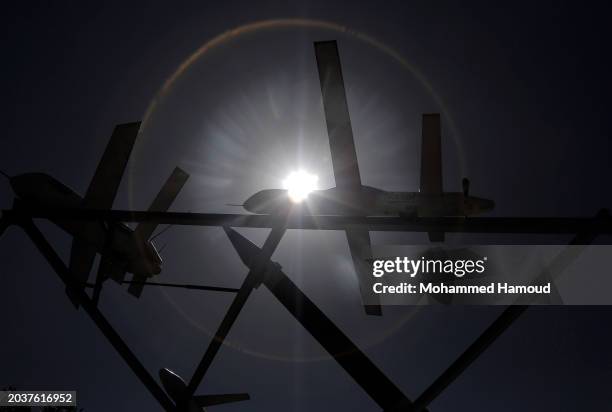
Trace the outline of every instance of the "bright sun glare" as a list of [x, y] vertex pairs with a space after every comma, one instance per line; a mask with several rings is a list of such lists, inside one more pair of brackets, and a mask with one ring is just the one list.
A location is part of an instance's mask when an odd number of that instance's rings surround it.
[[283, 186], [288, 192], [288, 196], [293, 202], [298, 203], [306, 199], [311, 192], [316, 189], [318, 178], [318, 176], [308, 173], [302, 170], [296, 172], [292, 172], [283, 182]]

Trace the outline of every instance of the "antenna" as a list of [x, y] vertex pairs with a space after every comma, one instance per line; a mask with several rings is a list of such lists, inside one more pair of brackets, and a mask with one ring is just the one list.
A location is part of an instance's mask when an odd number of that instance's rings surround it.
[[0, 170], [0, 174], [1, 174], [6, 177], [6, 178], [10, 180], [11, 178], [11, 176], [10, 176], [6, 173], [4, 171]]

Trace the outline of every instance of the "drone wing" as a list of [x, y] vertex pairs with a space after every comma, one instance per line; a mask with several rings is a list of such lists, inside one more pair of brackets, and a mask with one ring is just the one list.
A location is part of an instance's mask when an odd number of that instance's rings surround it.
[[[148, 211], [153, 212], [163, 212], [167, 211], [174, 201], [189, 177], [190, 175], [177, 166], [164, 184], [158, 194], [149, 207]], [[147, 242], [154, 232], [158, 225], [158, 222], [150, 221], [152, 222], [143, 222], [138, 225], [135, 230], [136, 239], [142, 242]], [[142, 294], [148, 275], [134, 274], [133, 281], [137, 283], [131, 283], [128, 289], [128, 293], [138, 298]]]
[[[167, 211], [174, 201], [183, 187], [189, 177], [189, 174], [178, 167], [177, 166], [164, 184], [147, 211], [154, 212], [163, 212]], [[153, 221], [151, 222], [144, 222], [138, 225], [135, 231], [139, 239], [145, 241], [149, 239], [159, 224]]]
[[[116, 126], [89, 186], [82, 203], [82, 207], [103, 210], [111, 208], [120, 184], [140, 127], [140, 121]], [[89, 277], [96, 253], [95, 247], [82, 241], [81, 239], [73, 238], [70, 257], [70, 270], [78, 282], [85, 283]], [[91, 238], [94, 238], [99, 231], [99, 223], [94, 222], [84, 224], [87, 229], [91, 231]], [[67, 293], [74, 305], [78, 308], [78, 301], [68, 288]]]
[[140, 122], [135, 122], [116, 126], [92, 180], [86, 193], [83, 204], [85, 208], [104, 209], [109, 209], [111, 208], [115, 198], [140, 127]]
[[[87, 281], [92, 268], [97, 251], [95, 247], [74, 237], [72, 241], [69, 266], [70, 272], [75, 278], [76, 282], [83, 284]], [[77, 309], [79, 306], [79, 298], [74, 294], [70, 288], [66, 288], [66, 292], [71, 301]]]
[[343, 188], [356, 188], [361, 186], [361, 182], [346, 96], [339, 55], [336, 41], [323, 41], [314, 44], [324, 109], [336, 186]]
[[382, 316], [382, 310], [380, 304], [365, 304], [365, 302], [371, 303], [377, 296], [372, 293], [372, 284], [374, 279], [372, 275], [371, 259], [372, 255], [369, 231], [362, 229], [356, 229], [352, 228], [346, 230], [347, 239], [355, 271], [357, 276], [365, 312], [369, 315]]
[[[348, 107], [339, 54], [336, 41], [315, 42], [315, 50], [329, 142], [336, 186], [343, 189], [356, 190], [361, 189], [361, 181]], [[352, 258], [360, 286], [362, 299], [368, 294], [372, 277], [364, 254], [370, 254], [370, 239], [368, 230], [346, 230], [347, 236]], [[366, 313], [372, 315], [381, 315], [381, 309], [379, 305], [364, 305]]]

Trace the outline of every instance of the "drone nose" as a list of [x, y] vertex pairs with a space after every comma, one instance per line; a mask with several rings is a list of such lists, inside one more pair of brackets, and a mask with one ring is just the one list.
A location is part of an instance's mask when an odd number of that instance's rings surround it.
[[250, 212], [255, 213], [255, 206], [256, 202], [254, 198], [255, 198], [255, 195], [254, 195], [250, 197], [241, 205], [245, 208], [244, 209]]

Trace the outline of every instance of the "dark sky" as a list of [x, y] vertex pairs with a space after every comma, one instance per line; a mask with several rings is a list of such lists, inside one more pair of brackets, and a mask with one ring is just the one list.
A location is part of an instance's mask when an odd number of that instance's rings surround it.
[[[318, 173], [322, 187], [333, 185], [312, 44], [314, 40], [338, 39], [363, 182], [388, 190], [418, 189], [420, 113], [443, 111], [444, 189], [457, 191], [464, 174], [472, 179], [472, 194], [496, 200], [494, 215], [590, 215], [612, 204], [609, 182], [612, 172], [609, 112], [610, 106], [609, 10], [556, 2], [507, 6], [450, 2], [222, 2], [169, 4], [47, 2], [2, 9], [2, 89], [0, 168], [11, 174], [38, 171], [50, 174], [83, 194], [115, 124], [142, 119], [166, 79], [199, 47], [227, 30], [256, 21], [288, 17], [330, 21], [368, 35], [398, 52], [436, 90], [438, 101], [417, 77], [387, 54], [349, 34], [320, 29], [285, 27], [248, 33], [221, 44], [195, 62], [159, 101], [146, 123], [114, 206], [145, 209], [175, 164], [192, 174], [173, 210], [226, 212], [259, 189], [276, 186], [296, 165]], [[1, 344], [0, 384], [27, 389], [75, 390], [87, 411], [161, 410], [83, 312], [72, 309], [57, 278], [21, 230], [11, 229], [0, 240], [0, 312], [4, 314]], [[604, 308], [532, 308], [430, 407], [432, 411], [471, 410], [608, 410], [612, 402], [611, 310]], [[381, 320], [363, 316], [344, 233], [290, 231], [274, 256], [294, 281], [335, 321], [412, 400], [503, 310], [498, 307], [390, 307]], [[250, 391], [250, 403], [216, 407], [221, 411], [378, 410], [374, 403], [263, 288], [256, 290], [200, 388], [199, 393]], [[166, 366], [189, 378], [232, 297], [187, 291], [146, 290], [139, 302], [109, 283], [100, 306], [152, 373]], [[246, 273], [220, 228], [173, 228], [159, 238], [165, 265], [161, 280], [238, 286]], [[68, 257], [69, 237], [45, 222], [41, 226], [63, 256]], [[425, 236], [372, 234], [373, 243], [425, 242]], [[10, 207], [13, 195], [6, 181], [0, 184], [0, 207]], [[509, 243], [508, 237], [467, 237], [468, 241]], [[261, 245], [266, 231], [251, 230], [242, 232]], [[542, 237], [529, 242], [564, 241]]]

